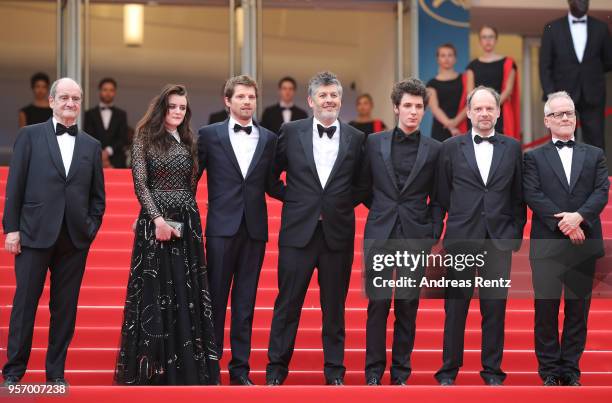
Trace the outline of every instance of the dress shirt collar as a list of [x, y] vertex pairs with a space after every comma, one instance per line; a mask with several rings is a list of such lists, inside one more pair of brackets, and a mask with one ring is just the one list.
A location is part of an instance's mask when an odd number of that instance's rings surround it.
[[282, 109], [292, 108], [294, 105], [294, 103], [286, 103], [282, 101], [279, 101], [279, 105], [281, 108]]
[[336, 131], [334, 134], [335, 137], [338, 132], [339, 132], [339, 122], [337, 118], [330, 126], [327, 126], [322, 123], [315, 117], [313, 117], [313, 133], [314, 131], [317, 135], [318, 137], [318, 132], [317, 125], [321, 124], [320, 125], [326, 128], [334, 126], [336, 127]]
[[553, 135], [551, 135], [551, 141], [553, 145], [554, 145], [556, 141], [561, 141], [565, 143], [567, 141], [571, 140], [575, 142], [575, 138], [573, 135], [570, 139], [566, 140], [563, 140], [560, 138]]
[[495, 135], [495, 129], [493, 129], [489, 135], [490, 136], [483, 136], [477, 133], [476, 133], [474, 129], [471, 130], [472, 139], [474, 139], [475, 136], [478, 135], [482, 137], [491, 137]]
[[420, 131], [421, 130], [417, 129], [409, 134], [407, 134], [401, 129], [397, 126], [396, 126], [394, 130], [394, 136], [396, 141], [401, 142], [413, 142], [418, 140], [420, 135]]
[[237, 124], [244, 127], [250, 126], [254, 126], [254, 130], [256, 126], [253, 124], [253, 120], [252, 119], [245, 125], [243, 125], [240, 123], [230, 115], [228, 125], [228, 127], [231, 133], [235, 132], [233, 130], [235, 124]]
[[579, 18], [576, 17], [571, 14], [571, 12], [568, 12], [568, 20], [570, 27], [573, 25], [573, 21], [579, 20], [580, 21], [585, 21], [585, 26], [587, 22], [588, 24], [588, 19], [587, 21], [588, 15], [585, 14], [583, 17]]

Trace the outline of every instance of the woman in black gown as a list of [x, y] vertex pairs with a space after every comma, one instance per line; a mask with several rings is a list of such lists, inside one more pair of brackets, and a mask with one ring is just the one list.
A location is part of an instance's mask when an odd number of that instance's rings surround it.
[[452, 136], [462, 133], [465, 129], [466, 112], [464, 99], [465, 95], [462, 75], [454, 70], [456, 59], [456, 49], [452, 44], [448, 43], [438, 47], [436, 52], [437, 62], [439, 67], [437, 76], [427, 83], [428, 97], [429, 97], [428, 104], [434, 116], [432, 128], [431, 137], [439, 141], [443, 141]]
[[19, 127], [45, 122], [52, 117], [52, 110], [49, 105], [49, 94], [50, 80], [47, 74], [40, 72], [33, 75], [30, 80], [30, 83], [34, 98], [32, 103], [20, 109], [18, 116], [19, 122]]
[[[167, 85], [152, 102], [137, 127], [132, 150], [132, 168], [135, 191], [142, 208], [137, 223], [121, 335], [121, 344], [114, 377], [118, 384], [139, 385], [174, 385], [217, 384], [219, 380], [218, 354], [214, 337], [211, 304], [204, 253], [200, 215], [195, 199], [197, 175], [196, 141], [189, 125], [191, 114], [185, 88], [179, 85]], [[168, 223], [183, 223], [182, 233]]]
[[[515, 86], [517, 78], [517, 68], [514, 62], [510, 58], [495, 53], [495, 48], [498, 37], [498, 33], [496, 29], [485, 25], [479, 30], [479, 42], [484, 54], [478, 58], [471, 61], [467, 67], [466, 71], [467, 77], [467, 91], [468, 93], [476, 87], [480, 85], [486, 86], [495, 89], [501, 96], [500, 103], [502, 106], [502, 111], [494, 129], [498, 132], [514, 136], [514, 133], [509, 133], [507, 128], [504, 127], [504, 118], [508, 119], [503, 112], [503, 104], [509, 101], [514, 91], [518, 92]], [[505, 63], [511, 63], [511, 69], [505, 74]]]

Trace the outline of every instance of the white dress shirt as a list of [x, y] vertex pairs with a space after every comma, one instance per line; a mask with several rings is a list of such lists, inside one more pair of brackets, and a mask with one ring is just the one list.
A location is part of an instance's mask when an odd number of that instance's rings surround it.
[[[72, 136], [66, 132], [61, 135], [56, 137], [59, 146], [63, 164], [64, 166], [66, 175], [68, 175], [72, 160], [73, 156], [74, 148], [75, 144], [76, 136]], [[57, 130], [57, 125], [58, 121], [54, 117], [52, 120], [55, 133]]]
[[[484, 141], [479, 144], [477, 144], [473, 141], [474, 148], [477, 165], [484, 183], [486, 186], [492, 161], [494, 146], [489, 141]], [[472, 141], [477, 133], [472, 129]], [[494, 129], [488, 137], [491, 137], [495, 135]]]
[[338, 154], [339, 149], [340, 127], [338, 120], [337, 120], [330, 126], [335, 126], [336, 130], [331, 139], [325, 134], [321, 137], [318, 131], [317, 125], [320, 124], [325, 127], [322, 123], [315, 118], [313, 118], [313, 154], [317, 172], [322, 187], [325, 188]]
[[[112, 118], [112, 114], [113, 112], [111, 108], [113, 106], [110, 104], [106, 104], [101, 102], [99, 103], [101, 119], [105, 130], [108, 130]], [[110, 156], [112, 156], [114, 152], [112, 147], [108, 145], [105, 149], [109, 155]], [[106, 108], [104, 109], [101, 108]]]
[[[562, 163], [568, 184], [570, 184], [571, 174], [571, 170], [573, 154], [573, 148], [569, 147], [564, 147], [560, 149], [555, 146], [557, 150]], [[562, 139], [551, 136], [553, 144], [557, 141]], [[574, 136], [570, 139], [575, 141]]]
[[290, 122], [292, 117], [292, 112], [290, 108], [294, 105], [291, 103], [285, 103], [281, 101], [280, 100], [279, 104], [282, 109], [283, 107], [282, 114], [283, 122], [285, 123]]
[[[587, 24], [588, 24], [586, 15], [580, 18], [576, 18], [570, 13], [568, 13], [568, 21], [574, 48], [577, 58], [580, 63], [582, 62], [586, 46], [587, 38]], [[584, 23], [573, 23], [572, 20], [584, 20]]]
[[230, 116], [228, 124], [229, 136], [232, 147], [240, 168], [243, 178], [246, 178], [253, 156], [259, 140], [259, 133], [258, 129], [251, 120], [246, 126], [252, 126], [252, 132], [249, 134], [242, 130], [238, 132], [234, 132], [234, 124], [241, 124]]

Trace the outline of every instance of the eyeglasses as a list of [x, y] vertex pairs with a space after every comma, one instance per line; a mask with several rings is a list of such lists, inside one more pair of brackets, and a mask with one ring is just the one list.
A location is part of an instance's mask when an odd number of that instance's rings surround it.
[[565, 114], [567, 117], [568, 118], [573, 118], [576, 116], [576, 112], [573, 110], [569, 111], [562, 111], [550, 113], [545, 116], [549, 117], [553, 117], [555, 119], [562, 119]]

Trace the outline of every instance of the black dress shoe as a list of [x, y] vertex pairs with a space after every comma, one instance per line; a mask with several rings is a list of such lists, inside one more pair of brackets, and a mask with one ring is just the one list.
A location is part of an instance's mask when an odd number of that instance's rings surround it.
[[58, 377], [56, 378], [51, 378], [47, 379], [46, 383], [52, 385], [58, 385], [69, 386], [68, 382], [62, 377]]
[[9, 386], [18, 384], [20, 380], [20, 378], [16, 376], [6, 376], [2, 385], [2, 386], [7, 387]]
[[239, 376], [241, 377], [233, 378], [230, 381], [231, 386], [232, 385], [251, 386], [255, 385], [252, 381], [248, 376]]
[[442, 386], [449, 386], [454, 385], [455, 382], [454, 379], [450, 378], [443, 378], [439, 380], [439, 384]]
[[563, 386], [582, 386], [577, 377], [564, 377], [562, 378], [561, 379], [560, 384]]
[[407, 384], [406, 380], [399, 379], [395, 379], [391, 381], [392, 386], [393, 385], [402, 386], [407, 386]]
[[368, 377], [366, 384], [369, 386], [374, 386], [381, 385], [381, 382], [379, 378], [374, 377], [370, 377], [369, 379]]
[[484, 383], [489, 386], [503, 386], [503, 381], [497, 378], [486, 378], [488, 379], [484, 379]]
[[338, 386], [343, 386], [344, 384], [343, 378], [334, 378], [336, 379], [329, 380], [327, 381], [327, 385]]
[[558, 386], [559, 384], [559, 380], [557, 377], [553, 376], [547, 376], [544, 380], [543, 386]]
[[280, 380], [277, 378], [272, 378], [267, 380], [266, 385], [271, 386], [279, 386], [282, 384]]

